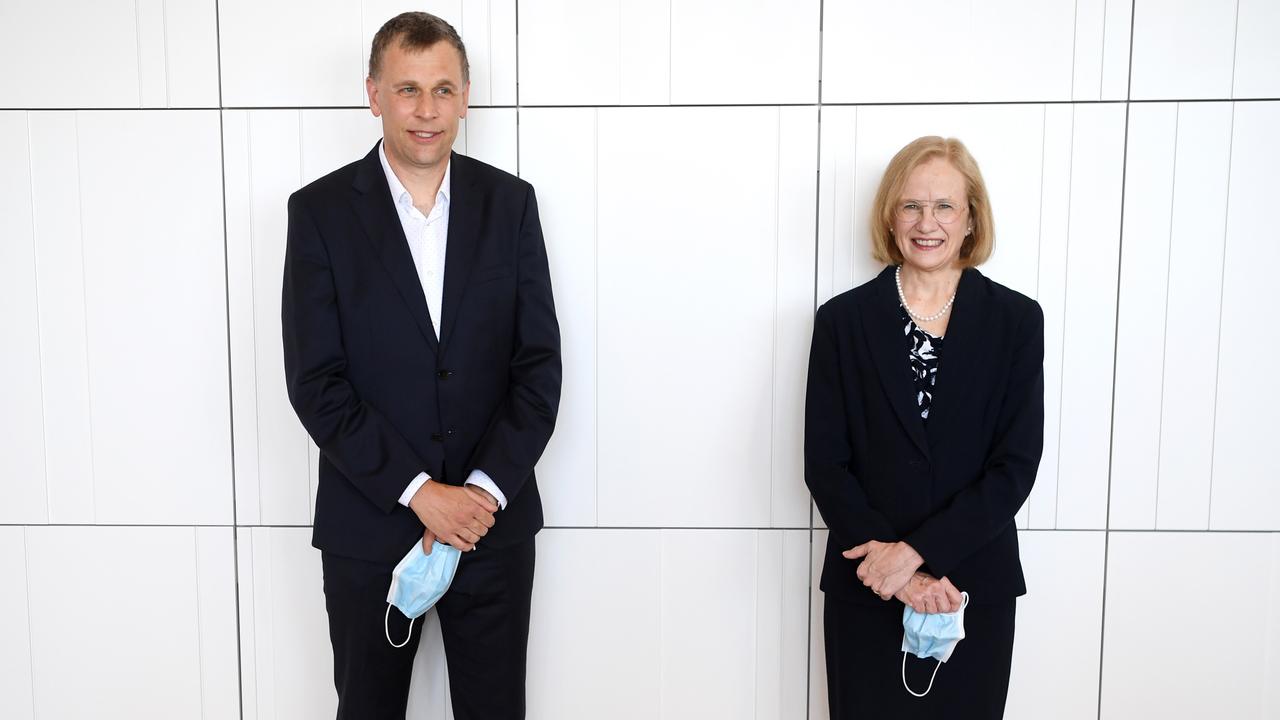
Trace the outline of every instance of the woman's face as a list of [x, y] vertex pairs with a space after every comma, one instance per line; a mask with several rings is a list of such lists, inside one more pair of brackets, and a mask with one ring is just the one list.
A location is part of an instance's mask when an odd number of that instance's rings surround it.
[[932, 271], [958, 269], [961, 248], [970, 230], [971, 221], [964, 177], [944, 158], [934, 158], [913, 169], [894, 207], [892, 231], [895, 242], [904, 259], [904, 265], [919, 271]]

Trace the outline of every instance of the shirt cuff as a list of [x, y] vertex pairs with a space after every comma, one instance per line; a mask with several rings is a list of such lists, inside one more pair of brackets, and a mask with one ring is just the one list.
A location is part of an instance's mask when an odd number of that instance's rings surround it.
[[486, 473], [479, 469], [474, 469], [470, 474], [464, 484], [474, 485], [488, 492], [497, 501], [500, 510], [505, 509], [507, 502], [505, 496], [495, 483]]
[[398, 502], [403, 506], [408, 507], [412, 498], [416, 493], [430, 478], [425, 472], [420, 472], [409, 484], [399, 498]]

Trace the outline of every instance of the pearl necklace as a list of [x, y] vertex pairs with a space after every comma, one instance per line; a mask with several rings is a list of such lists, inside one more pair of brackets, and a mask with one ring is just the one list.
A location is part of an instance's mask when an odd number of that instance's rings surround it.
[[906, 300], [901, 281], [901, 274], [902, 266], [898, 265], [895, 271], [895, 281], [897, 288], [898, 297], [903, 308], [906, 310], [910, 317], [917, 321], [927, 323], [935, 321], [943, 317], [950, 309], [956, 297], [956, 291], [953, 291], [951, 296], [940, 310], [936, 314], [929, 316], [924, 316], [917, 313], [910, 307]]

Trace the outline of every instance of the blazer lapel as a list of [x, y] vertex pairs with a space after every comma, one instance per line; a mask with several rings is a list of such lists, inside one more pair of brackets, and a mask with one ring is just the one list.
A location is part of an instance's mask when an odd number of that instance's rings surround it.
[[947, 435], [947, 428], [958, 417], [956, 409], [972, 403], [967, 398], [979, 384], [979, 370], [986, 365], [985, 360], [992, 343], [985, 335], [987, 327], [983, 321], [987, 316], [986, 295], [983, 291], [982, 275], [974, 268], [964, 270], [957, 288], [955, 301], [943, 342], [937, 375], [937, 391], [933, 396], [927, 428], [927, 434], [931, 445]]
[[441, 325], [442, 345], [446, 346], [457, 323], [459, 308], [473, 266], [480, 235], [481, 213], [484, 200], [470, 159], [455, 153], [451, 157], [451, 191], [447, 237]]
[[893, 281], [893, 270], [891, 266], [881, 273], [875, 281], [876, 289], [873, 302], [862, 306], [863, 319], [869, 346], [885, 391], [904, 429], [921, 451], [928, 456], [929, 447], [918, 406], [914, 401], [915, 391], [912, 382], [909, 360], [909, 345], [906, 339], [895, 285]]
[[438, 345], [425, 297], [402, 226], [390, 194], [390, 190], [375, 145], [374, 149], [360, 162], [353, 185], [356, 192], [353, 205], [362, 227], [372, 246], [412, 315], [419, 329], [435, 354]]

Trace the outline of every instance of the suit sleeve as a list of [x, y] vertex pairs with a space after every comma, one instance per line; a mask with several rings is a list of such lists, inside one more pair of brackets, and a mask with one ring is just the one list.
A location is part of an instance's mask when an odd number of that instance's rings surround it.
[[404, 438], [377, 410], [361, 400], [345, 376], [346, 358], [338, 309], [338, 299], [329, 257], [319, 230], [304, 203], [295, 196], [290, 198], [281, 311], [284, 359], [288, 397], [300, 420], [327, 459], [375, 505], [390, 514], [406, 486], [425, 467]]
[[823, 518], [834, 533], [852, 546], [871, 540], [891, 542], [899, 537], [887, 518], [871, 506], [861, 485], [850, 469], [853, 465], [853, 449], [849, 440], [848, 408], [844, 404], [847, 397], [844, 374], [845, 366], [840, 358], [829, 310], [825, 305], [819, 309], [815, 320], [808, 372], [805, 411], [804, 446], [804, 466], [805, 480]]
[[477, 447], [472, 466], [481, 470], [496, 483], [509, 502], [513, 501], [531, 474], [553, 431], [558, 410], [562, 375], [559, 328], [555, 313], [548, 262], [535, 196], [531, 186], [527, 191], [519, 231], [515, 332], [506, 397], [493, 416]]
[[923, 558], [935, 575], [944, 577], [966, 558], [987, 544], [1010, 523], [1030, 493], [1038, 469], [1043, 447], [1044, 390], [1043, 367], [1044, 341], [1043, 314], [1038, 304], [1033, 304], [1020, 324], [1017, 344], [993, 444], [988, 454], [982, 476], [974, 483], [955, 495], [951, 502], [904, 538]]

